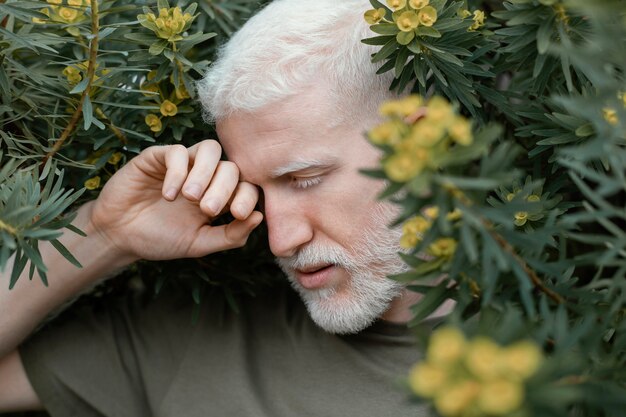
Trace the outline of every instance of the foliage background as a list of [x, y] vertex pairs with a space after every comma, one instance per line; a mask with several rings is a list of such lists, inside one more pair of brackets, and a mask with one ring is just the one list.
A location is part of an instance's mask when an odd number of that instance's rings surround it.
[[[482, 335], [502, 346], [528, 339], [545, 353], [541, 369], [524, 383], [524, 407], [502, 414], [482, 412], [471, 398], [456, 415], [567, 416], [621, 416], [626, 408], [626, 341], [624, 320], [626, 291], [625, 128], [626, 4], [619, 0], [566, 0], [456, 1], [431, 0], [439, 15], [431, 30], [420, 27], [405, 45], [388, 4], [371, 1], [374, 8], [384, 8], [389, 24], [373, 25], [369, 43], [381, 47], [374, 60], [398, 77], [392, 88], [405, 92], [411, 89], [423, 96], [440, 95], [455, 103], [455, 111], [473, 121], [472, 143], [427, 150], [435, 162], [401, 179], [393, 177], [386, 195], [404, 207], [400, 222], [427, 216], [423, 207], [437, 207], [440, 215], [431, 215], [426, 228], [413, 236], [414, 252], [404, 257], [413, 269], [398, 279], [412, 283], [413, 289], [424, 293], [424, 300], [415, 306], [415, 321], [425, 317], [450, 296], [458, 302], [448, 321], [471, 339]], [[94, 2], [83, 2], [64, 18], [56, 18], [54, 5], [39, 1], [0, 0], [0, 266], [15, 252], [42, 272], [46, 269], [36, 253], [38, 240], [55, 240], [71, 219], [71, 208], [97, 196], [98, 190], [115, 171], [140, 150], [155, 143], [189, 143], [215, 136], [211, 126], [201, 123], [200, 108], [194, 100], [192, 86], [215, 55], [216, 48], [262, 4], [256, 1], [198, 1], [195, 18], [175, 45], [139, 23], [145, 5], [157, 9], [154, 1], [100, 0], [94, 21]], [[277, 282], [278, 273], [259, 230], [246, 248], [196, 260], [137, 264], [93, 293], [90, 298], [181, 284], [190, 288], [190, 302], [199, 303], [203, 287], [223, 292], [225, 302], [237, 309], [237, 295]], [[380, 169], [367, 174], [389, 179], [395, 156], [416, 158], [405, 148], [377, 141], [385, 153]], [[470, 31], [473, 20], [459, 12], [465, 9], [486, 11], [485, 26]], [[388, 118], [408, 132], [418, 123], [392, 114]], [[446, 392], [453, 391], [468, 378], [458, 375], [446, 382]], [[452, 251], [436, 252], [432, 246], [443, 239], [454, 243]], [[176, 105], [175, 112], [171, 106], [161, 109], [166, 98]], [[178, 2], [184, 11], [192, 2]], [[460, 216], [447, 217], [456, 209]]]

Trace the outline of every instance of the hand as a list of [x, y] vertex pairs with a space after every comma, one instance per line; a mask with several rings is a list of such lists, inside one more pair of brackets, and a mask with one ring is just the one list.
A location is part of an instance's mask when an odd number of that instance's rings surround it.
[[[258, 190], [251, 183], [239, 182], [239, 170], [233, 162], [220, 161], [221, 147], [215, 140], [205, 140], [189, 148], [179, 145], [150, 147], [131, 160], [110, 179], [93, 205], [91, 213], [91, 222], [95, 230], [114, 245], [123, 255], [136, 259], [160, 260], [202, 256], [215, 252], [243, 246], [252, 230], [262, 221], [262, 213], [253, 210], [258, 200]], [[219, 226], [211, 226], [210, 221], [229, 208], [235, 219], [231, 223]]]

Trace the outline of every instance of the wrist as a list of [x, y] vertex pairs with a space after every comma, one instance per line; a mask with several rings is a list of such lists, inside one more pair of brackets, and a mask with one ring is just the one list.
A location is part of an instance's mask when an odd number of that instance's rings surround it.
[[[93, 216], [93, 210], [95, 202], [92, 201], [85, 204], [79, 209], [76, 217], [72, 224], [87, 235], [80, 238], [85, 241], [79, 246], [89, 248], [89, 255], [95, 263], [108, 266], [112, 270], [121, 269], [140, 259], [132, 253], [119, 246], [110, 236], [115, 233], [105, 226], [101, 225], [94, 221]], [[66, 233], [74, 233], [68, 230]], [[78, 251], [82, 251], [79, 247]]]

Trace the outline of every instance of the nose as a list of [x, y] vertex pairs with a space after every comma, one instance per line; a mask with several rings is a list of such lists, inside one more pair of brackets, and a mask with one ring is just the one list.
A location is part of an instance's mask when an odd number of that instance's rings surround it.
[[305, 207], [301, 207], [296, 198], [280, 198], [280, 196], [274, 196], [269, 199], [266, 191], [264, 204], [270, 249], [273, 254], [278, 257], [288, 257], [294, 255], [300, 247], [310, 242], [313, 236], [313, 230], [310, 222], [307, 216]]

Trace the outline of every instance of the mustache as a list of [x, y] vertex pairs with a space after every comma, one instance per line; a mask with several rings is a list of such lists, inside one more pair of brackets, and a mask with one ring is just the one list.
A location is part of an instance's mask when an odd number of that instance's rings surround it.
[[286, 270], [290, 270], [303, 269], [312, 265], [331, 264], [342, 266], [349, 269], [353, 266], [353, 260], [347, 255], [345, 250], [340, 248], [312, 243], [300, 249], [297, 253], [290, 257], [276, 258], [276, 261], [280, 267]]

